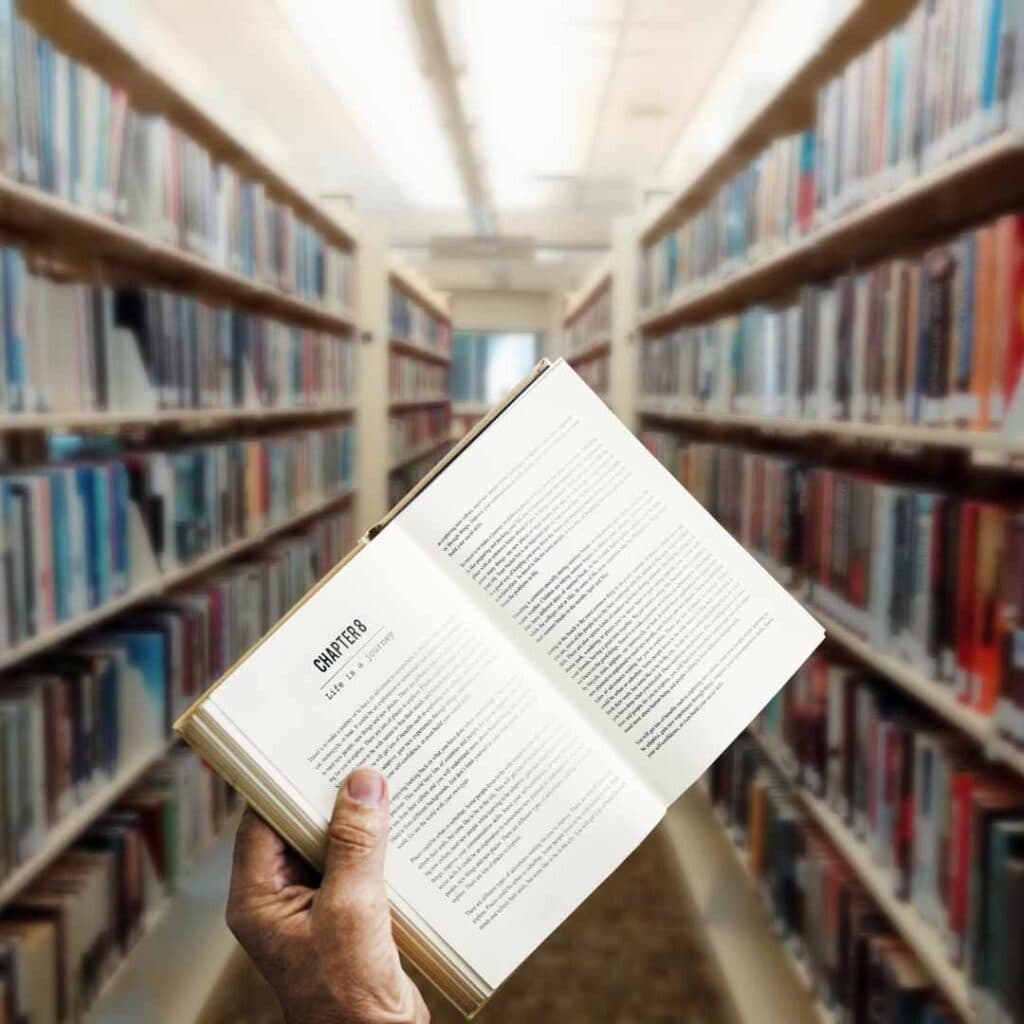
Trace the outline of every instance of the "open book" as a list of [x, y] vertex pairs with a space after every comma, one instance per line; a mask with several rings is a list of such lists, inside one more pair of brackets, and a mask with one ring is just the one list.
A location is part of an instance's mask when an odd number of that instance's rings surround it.
[[392, 826], [386, 869], [396, 937], [402, 951], [466, 1014], [474, 1013], [510, 973], [639, 844], [664, 814], [791, 676], [823, 638], [823, 629], [707, 514], [562, 361], [540, 367], [369, 534], [337, 569], [179, 721], [177, 728], [308, 861], [318, 865], [337, 788], [352, 767], [372, 763], [390, 779]]

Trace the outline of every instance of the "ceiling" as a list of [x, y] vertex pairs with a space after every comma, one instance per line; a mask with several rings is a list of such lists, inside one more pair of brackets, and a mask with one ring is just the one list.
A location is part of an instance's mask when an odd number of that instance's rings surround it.
[[389, 219], [395, 243], [413, 249], [425, 247], [432, 236], [468, 234], [475, 228], [443, 118], [457, 116], [477, 162], [501, 234], [533, 236], [540, 247], [583, 253], [608, 246], [612, 217], [635, 211], [645, 189], [659, 182], [659, 174], [757, 0], [432, 0], [455, 71], [457, 112], [439, 107], [423, 69], [429, 60], [406, 0], [217, 0], [137, 0], [168, 38], [202, 74], [205, 89], [214, 91], [319, 194], [346, 198], [354, 207]]

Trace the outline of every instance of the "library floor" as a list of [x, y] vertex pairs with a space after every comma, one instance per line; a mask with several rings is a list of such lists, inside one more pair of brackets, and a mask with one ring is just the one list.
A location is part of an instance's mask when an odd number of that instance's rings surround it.
[[[732, 1018], [712, 965], [700, 939], [700, 925], [679, 886], [668, 845], [658, 829], [624, 864], [524, 965], [477, 1018], [483, 1024], [681, 1024], [729, 1024]], [[204, 1017], [202, 1024], [282, 1024], [270, 991], [247, 976], [245, 964], [239, 963], [236, 971], [224, 981]], [[457, 1024], [463, 1019], [425, 984], [421, 988], [431, 1010], [433, 1024]]]

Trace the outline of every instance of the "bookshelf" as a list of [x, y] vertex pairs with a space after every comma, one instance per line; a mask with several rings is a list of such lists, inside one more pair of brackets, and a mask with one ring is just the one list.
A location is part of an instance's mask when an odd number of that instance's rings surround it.
[[180, 568], [160, 574], [123, 595], [71, 620], [63, 622], [41, 634], [33, 636], [0, 654], [0, 670], [7, 670], [144, 602], [159, 596], [244, 554], [257, 550], [268, 542], [350, 501], [354, 492], [350, 490], [317, 502], [278, 523], [264, 528], [248, 537], [242, 538], [209, 553]]
[[686, 289], [663, 304], [645, 312], [639, 324], [645, 332], [666, 329], [679, 324], [711, 318], [787, 292], [793, 282], [833, 276], [843, 270], [927, 243], [1024, 201], [1024, 137], [1017, 130], [1009, 130], [837, 218], [813, 228], [810, 234], [723, 274], [720, 280]]
[[58, 47], [106, 77], [117, 81], [146, 111], [157, 112], [174, 121], [219, 158], [231, 163], [265, 184], [337, 243], [350, 248], [357, 242], [359, 228], [354, 217], [337, 210], [328, 211], [321, 202], [262, 153], [258, 152], [223, 119], [208, 110], [201, 100], [181, 85], [166, 58], [150, 47], [143, 50], [139, 41], [142, 34], [131, 8], [112, 0], [90, 4], [79, 0], [22, 0], [20, 8]]
[[615, 277], [612, 256], [599, 262], [577, 293], [568, 299], [563, 321], [561, 354], [593, 390], [608, 400], [611, 392], [611, 361], [613, 330], [612, 323], [614, 292], [613, 281]]
[[100, 260], [138, 282], [162, 285], [237, 304], [249, 310], [331, 330], [347, 332], [356, 325], [353, 310], [329, 309], [245, 276], [188, 251], [151, 238], [136, 229], [74, 205], [68, 201], [0, 174], [0, 222], [23, 241], [48, 254], [56, 252], [73, 265], [89, 266]]
[[[0, 426], [7, 475], [39, 479], [63, 435], [81, 435], [89, 466], [131, 466], [148, 482], [153, 450], [169, 460], [206, 457], [216, 442], [268, 442], [231, 485], [232, 493], [261, 494], [228, 523], [222, 507], [209, 535], [179, 544], [163, 572], [142, 541], [156, 522], [140, 511], [154, 491], [115, 496], [114, 467], [105, 514], [112, 551], [127, 551], [127, 588], [119, 582], [46, 625], [38, 617], [0, 648], [0, 670], [15, 684], [51, 672], [50, 686], [84, 686], [79, 661], [98, 628], [115, 652], [120, 624], [134, 622], [180, 642], [185, 630], [208, 629], [215, 603], [238, 599], [237, 623], [220, 634], [225, 656], [339, 554], [358, 492], [351, 478], [337, 482], [352, 442], [306, 444], [292, 432], [302, 427], [348, 433], [363, 405], [354, 385], [363, 308], [359, 300], [361, 227], [345, 210], [330, 210], [191, 94], [168, 61], [138, 31], [139, 10], [112, 0], [19, 0], [18, 10], [41, 41], [25, 29], [41, 62], [39, 80], [52, 69], [59, 94], [65, 72], [122, 117], [124, 137], [156, 154], [149, 178], [108, 160], [105, 177], [83, 187], [70, 156], [87, 132], [57, 138], [59, 118], [19, 108], [19, 123], [38, 123], [39, 167], [26, 160], [23, 138], [7, 139], [0, 163], [0, 222], [6, 247], [18, 250], [30, 277], [115, 302], [114, 296], [163, 294], [180, 309], [207, 311], [226, 332], [205, 338], [206, 351], [182, 330], [159, 335], [150, 318], [134, 335], [140, 360], [136, 377], [158, 387], [146, 347], [156, 337], [192, 375], [203, 352], [212, 353], [229, 336], [231, 359], [219, 386], [203, 375], [175, 395], [110, 390], [94, 401], [10, 401], [7, 355]], [[148, 914], [143, 933], [118, 964], [83, 1019], [196, 1020], [236, 945], [222, 920], [233, 832], [229, 825], [176, 892]], [[161, 715], [136, 722], [141, 706], [122, 672], [103, 695], [119, 713], [96, 731], [95, 743], [118, 743], [84, 773], [55, 783], [55, 804], [37, 813], [41, 835], [13, 835], [0, 882], [0, 909], [18, 905], [103, 815], [182, 755]], [[171, 713], [198, 690], [184, 681], [184, 663], [168, 660], [179, 668], [162, 679]], [[191, 530], [207, 530], [199, 496], [172, 476], [165, 494], [195, 503]], [[70, 710], [54, 724], [74, 731], [92, 710]], [[100, 157], [114, 151], [114, 129], [94, 142]], [[173, 179], [177, 206], [153, 183]], [[56, 757], [46, 740], [39, 755], [45, 766]], [[88, 544], [105, 528], [88, 518]], [[40, 489], [23, 508], [44, 508]], [[205, 649], [203, 668], [216, 665], [211, 649]], [[39, 580], [19, 567], [17, 582]], [[0, 564], [5, 585], [16, 570]], [[105, 349], [114, 364], [125, 349]], [[13, 46], [0, 23], [0, 45]], [[117, 518], [123, 496], [126, 522]], [[68, 124], [79, 113], [65, 108]]]
[[282, 424], [341, 419], [352, 416], [355, 410], [354, 404], [346, 402], [333, 405], [298, 405], [287, 407], [207, 409], [164, 409], [149, 411], [22, 413], [0, 414], [0, 434], [31, 432], [115, 433], [123, 430], [137, 436], [173, 430], [188, 433], [224, 430], [230, 428], [245, 429], [268, 423]]
[[805, 126], [813, 121], [818, 86], [843, 65], [903, 19], [913, 6], [913, 0], [853, 0], [841, 6], [834, 22], [815, 51], [776, 91], [765, 96], [763, 103], [754, 107], [747, 121], [707, 163], [695, 170], [693, 177], [650, 211], [639, 227], [639, 242], [646, 244], [665, 232], [690, 210], [702, 204], [722, 183], [744, 167], [748, 161], [774, 139]]
[[806, 602], [810, 611], [822, 623], [830, 640], [932, 711], [978, 745], [987, 757], [1004, 765], [1024, 778], [1024, 752], [1000, 737], [991, 716], [983, 714], [958, 701], [949, 686], [916, 670], [912, 666], [877, 649], [838, 622], [812, 602]]
[[950, 962], [946, 949], [938, 932], [921, 917], [909, 902], [899, 900], [893, 893], [892, 882], [888, 875], [875, 864], [869, 851], [827, 804], [809, 792], [796, 781], [794, 770], [784, 752], [777, 750], [754, 730], [750, 733], [766, 757], [789, 784], [800, 803], [841, 853], [844, 859], [914, 953], [945, 996], [965, 1020], [975, 1020], [975, 1008], [970, 998], [964, 973]]
[[[870, 276], [887, 261], [901, 261], [928, 283], [922, 252], [954, 251], [960, 287], [984, 231], [993, 238], [1024, 200], [1024, 138], [1017, 81], [998, 120], [968, 100], [942, 127], [935, 119], [911, 145], [909, 160], [893, 162], [893, 141], [866, 114], [854, 125], [828, 120], [833, 88], [848, 99], [851, 80], [877, 89], [877, 53], [917, 4], [862, 1], [846, 5], [814, 54], [776, 91], [755, 107], [749, 119], [712, 159], [642, 220], [634, 234], [642, 299], [632, 323], [640, 349], [635, 405], [641, 427], [668, 437], [761, 456], [801, 467], [857, 465], [890, 484], [1019, 509], [1024, 440], [1018, 420], [990, 423], [944, 412], [927, 423], [919, 405], [884, 416], [843, 410], [842, 419], [790, 404], [790, 386], [766, 385], [761, 405], [755, 355], [732, 376], [704, 368], [704, 343], [720, 355], [716, 322], [752, 352], [779, 352], [765, 344], [787, 345], [788, 314], [797, 316], [800, 359], [810, 340], [812, 366], [819, 366], [833, 340], [814, 320], [811, 334], [804, 333], [806, 285], [814, 285], [819, 296], [831, 286], [837, 303], [845, 301], [840, 286], [896, 279]], [[1004, 720], [962, 700], [940, 664], [934, 678], [908, 652], [867, 640], [825, 599], [844, 582], [805, 585], [799, 571], [774, 565], [758, 550], [753, 552], [824, 625], [831, 652], [871, 671], [882, 696], [891, 688], [933, 716], [911, 718], [913, 735], [937, 721], [969, 741], [984, 779], [1024, 779], [1024, 749], [1007, 739]], [[992, 989], [971, 990], [963, 971], [950, 960], [947, 937], [894, 893], [893, 880], [831, 806], [802, 785], [790, 754], [753, 733], [768, 762], [776, 768], [811, 821], [818, 827], [959, 1016], [968, 1021], [984, 1019]], [[834, 155], [829, 133], [856, 155], [836, 172], [840, 183], [818, 181], [822, 160]], [[692, 826], [717, 835], [701, 842], [729, 842], [730, 833], [708, 808]], [[990, 267], [1017, 266], [1015, 249], [992, 244]], [[984, 5], [939, 5], [929, 10], [966, 11], [965, 19], [979, 25]], [[745, 334], [745, 318], [760, 308], [778, 320]], [[1004, 309], [992, 299], [993, 323], [1015, 319], [1015, 294]], [[810, 200], [799, 198], [806, 152], [812, 153]], [[817, 512], [797, 519], [803, 529], [829, 529]], [[1007, 404], [1016, 389], [1009, 360], [1004, 371]], [[716, 500], [727, 518], [735, 512], [720, 490]], [[729, 216], [754, 218], [732, 233]], [[957, 330], [976, 332], [978, 320], [960, 320]], [[735, 384], [752, 366], [755, 384]], [[777, 196], [784, 215], [775, 217], [770, 197]], [[949, 67], [937, 81], [953, 81]], [[755, 534], [746, 518], [741, 532]], [[807, 401], [800, 383], [796, 402]], [[962, 82], [975, 65], [963, 65]]]
[[393, 253], [388, 262], [388, 416], [387, 431], [389, 442], [387, 505], [394, 505], [450, 448], [452, 433], [451, 370], [452, 356], [452, 325], [447, 298], [432, 288], [416, 270]]
[[661, 828], [682, 882], [704, 924], [706, 940], [732, 1002], [738, 1024], [837, 1024], [836, 1018], [815, 998], [805, 964], [778, 939], [742, 852], [734, 844], [719, 821], [700, 783], [696, 784], [671, 807]]
[[[211, 848], [198, 858], [177, 895], [156, 909], [130, 953], [107, 980], [85, 1020], [86, 1024], [137, 1019], [141, 1013], [153, 1024], [192, 1024], [199, 1020], [212, 991], [238, 946], [224, 921], [224, 900], [230, 877], [235, 821], [233, 817]], [[202, 949], [202, 957], [194, 955]]]
[[914, 450], [922, 448], [964, 452], [980, 465], [1016, 467], [1024, 455], [1024, 437], [1013, 433], [911, 425], [889, 425], [870, 423], [751, 415], [723, 412], [714, 413], [686, 411], [670, 398], [640, 397], [639, 413], [650, 419], [679, 424], [704, 431], [734, 432], [746, 431], [766, 437], [783, 436], [805, 446], [828, 440], [851, 442], [874, 448]]
[[4, 907], [33, 880], [37, 877], [103, 813], [145, 776], [172, 748], [176, 741], [168, 740], [154, 748], [137, 753], [118, 771], [116, 775], [64, 818], [46, 835], [43, 847], [31, 858], [19, 866], [0, 883], [0, 908]]

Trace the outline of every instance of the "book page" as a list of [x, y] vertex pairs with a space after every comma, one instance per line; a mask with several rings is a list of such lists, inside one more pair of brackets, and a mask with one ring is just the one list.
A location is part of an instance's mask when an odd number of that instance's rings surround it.
[[698, 777], [792, 675], [823, 638], [823, 629], [657, 462], [565, 363], [558, 363], [521, 396], [384, 530], [403, 529], [475, 600], [484, 602], [493, 621], [546, 676], [668, 804]]
[[425, 554], [399, 530], [386, 530], [321, 588], [210, 695], [208, 707], [261, 765], [274, 767], [295, 805], [326, 831], [338, 786], [353, 767], [372, 763], [389, 778], [393, 820], [385, 875], [394, 892], [426, 919], [490, 986], [495, 986], [608, 875], [660, 819], [664, 811], [648, 790], [463, 593], [433, 567]]

